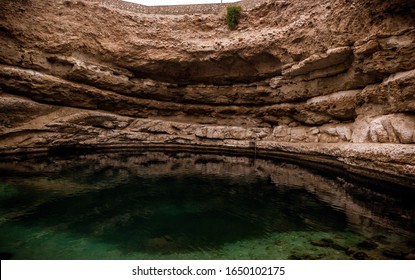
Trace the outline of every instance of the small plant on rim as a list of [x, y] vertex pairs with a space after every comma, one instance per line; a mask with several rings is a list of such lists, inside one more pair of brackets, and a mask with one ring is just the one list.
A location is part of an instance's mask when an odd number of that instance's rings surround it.
[[241, 6], [237, 6], [231, 5], [226, 7], [228, 8], [227, 9], [226, 22], [230, 30], [231, 29], [235, 29], [237, 26], [238, 25], [241, 12], [242, 9]]

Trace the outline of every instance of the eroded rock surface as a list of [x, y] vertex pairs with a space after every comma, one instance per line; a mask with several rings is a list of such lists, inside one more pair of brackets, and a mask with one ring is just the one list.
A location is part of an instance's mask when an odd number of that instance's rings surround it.
[[230, 32], [224, 23], [224, 14], [186, 15], [143, 14], [123, 9], [104, 1], [89, 1], [3, 0], [0, 9], [0, 153], [7, 154], [18, 152], [41, 151], [62, 147], [131, 148], [146, 145], [168, 145], [178, 147], [244, 149], [267, 153], [279, 153], [318, 161], [318, 157], [329, 158], [357, 169], [375, 170], [413, 182], [415, 177], [415, 5], [413, 1], [398, 0], [386, 1], [375, 0], [336, 1], [320, 0], [260, 1], [244, 11], [238, 29]]

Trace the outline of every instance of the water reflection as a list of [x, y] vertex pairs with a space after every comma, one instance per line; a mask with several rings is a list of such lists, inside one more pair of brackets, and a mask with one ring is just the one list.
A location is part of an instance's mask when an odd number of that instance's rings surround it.
[[403, 194], [380, 191], [376, 182], [361, 184], [335, 174], [326, 174], [284, 162], [217, 155], [148, 152], [139, 154], [124, 153], [90, 154], [71, 156], [11, 160], [0, 163], [0, 200], [1, 206], [0, 251], [12, 258], [115, 259], [140, 258], [255, 258], [266, 259], [295, 258], [354, 259], [369, 258], [413, 258], [415, 236], [415, 207], [412, 203], [414, 191], [408, 190]]

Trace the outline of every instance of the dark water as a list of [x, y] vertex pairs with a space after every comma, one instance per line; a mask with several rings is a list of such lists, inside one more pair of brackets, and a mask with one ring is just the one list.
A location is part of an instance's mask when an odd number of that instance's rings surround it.
[[276, 161], [227, 156], [178, 153], [150, 153], [134, 154], [129, 153], [84, 155], [8, 160], [0, 161], [0, 255], [2, 259], [294, 259], [415, 259], [415, 191], [398, 186], [375, 182], [358, 183], [341, 175], [303, 168], [298, 165]]

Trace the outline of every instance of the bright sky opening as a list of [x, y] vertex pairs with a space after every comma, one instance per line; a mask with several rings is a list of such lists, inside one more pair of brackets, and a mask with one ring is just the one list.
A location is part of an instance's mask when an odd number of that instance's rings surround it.
[[[149, 6], [166, 5], [177, 5], [198, 4], [219, 3], [221, 3], [221, 0], [126, 0], [124, 1], [136, 3]], [[222, 3], [228, 3], [237, 2], [237, 0], [223, 0]]]

